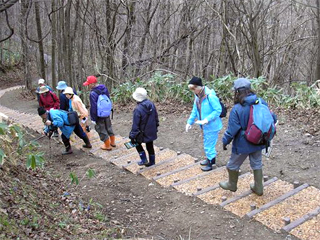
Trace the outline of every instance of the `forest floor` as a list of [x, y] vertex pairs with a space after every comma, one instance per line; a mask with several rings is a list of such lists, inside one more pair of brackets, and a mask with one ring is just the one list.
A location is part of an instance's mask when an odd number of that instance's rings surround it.
[[[118, 228], [123, 238], [134, 237], [142, 237], [150, 239], [242, 239], [251, 240], [260, 239], [262, 235], [264, 239], [295, 239], [294, 237], [276, 233], [257, 222], [241, 219], [219, 207], [207, 204], [197, 198], [189, 197], [170, 188], [164, 188], [154, 182], [133, 174], [80, 150], [75, 150], [73, 155], [61, 157], [60, 152], [64, 149], [61, 144], [52, 144], [50, 151], [47, 138], [39, 141], [42, 151], [46, 152], [47, 161], [45, 169], [64, 186], [65, 190], [85, 202], [93, 201], [101, 204], [107, 217], [109, 223]], [[279, 122], [270, 159], [264, 158], [264, 175], [275, 177], [291, 182], [296, 181], [310, 184], [320, 189], [320, 167], [319, 154], [320, 150], [319, 111], [312, 110], [289, 110], [274, 109], [278, 116]], [[185, 134], [185, 125], [192, 106], [173, 103], [160, 104], [156, 103], [160, 120], [159, 132], [155, 145], [189, 154], [200, 159], [204, 159], [201, 131], [196, 125], [189, 132]], [[37, 103], [32, 97], [19, 89], [3, 96], [0, 100], [2, 105], [21, 111], [36, 114]], [[134, 105], [133, 103], [126, 106], [115, 106], [114, 118], [112, 122], [115, 134], [127, 137], [130, 130]], [[94, 168], [98, 175], [93, 179], [82, 178], [77, 188], [69, 184], [69, 175], [71, 171], [82, 177], [89, 168]], [[222, 150], [221, 140], [217, 145], [217, 166], [226, 165], [231, 149], [231, 145], [226, 152]], [[249, 165], [247, 160], [242, 167], [242, 171], [250, 171]], [[220, 134], [220, 140], [227, 125], [227, 118], [223, 119], [224, 127]], [[65, 235], [67, 239], [75, 239], [71, 236]], [[52, 201], [61, 196], [52, 196]], [[48, 184], [47, 189], [52, 187]]]

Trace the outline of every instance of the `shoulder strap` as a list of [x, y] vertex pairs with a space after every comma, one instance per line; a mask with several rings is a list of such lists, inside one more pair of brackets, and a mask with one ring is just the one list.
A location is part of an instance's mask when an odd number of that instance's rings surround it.
[[56, 102], [51, 91], [49, 91], [49, 93], [54, 103]]

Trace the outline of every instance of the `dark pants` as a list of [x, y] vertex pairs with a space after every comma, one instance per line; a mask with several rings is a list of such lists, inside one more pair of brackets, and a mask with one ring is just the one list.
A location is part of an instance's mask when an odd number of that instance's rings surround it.
[[105, 142], [110, 136], [114, 136], [114, 132], [113, 131], [110, 117], [105, 117], [107, 118], [98, 118], [96, 122], [95, 129], [99, 135], [101, 141]]
[[[86, 134], [83, 130], [81, 126], [79, 125], [81, 124], [77, 124], [76, 126], [75, 124], [75, 127], [73, 131], [78, 137], [84, 140], [84, 137], [85, 139], [87, 135]], [[61, 136], [63, 142], [65, 146], [65, 147], [69, 147], [70, 145], [70, 139], [68, 138], [62, 133]]]
[[[154, 147], [153, 145], [153, 141], [151, 142], [146, 143], [146, 146], [149, 156], [151, 155], [155, 155]], [[144, 150], [141, 144], [138, 144], [136, 147], [136, 148], [138, 152], [139, 153], [144, 151]]]

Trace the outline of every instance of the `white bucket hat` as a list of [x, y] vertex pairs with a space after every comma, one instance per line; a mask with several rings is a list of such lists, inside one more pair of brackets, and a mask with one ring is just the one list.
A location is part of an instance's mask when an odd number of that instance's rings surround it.
[[39, 90], [39, 94], [41, 94], [49, 91], [49, 89], [45, 86], [41, 86]]
[[64, 94], [69, 94], [74, 95], [73, 89], [70, 87], [66, 87], [63, 93]]
[[46, 83], [45, 82], [45, 80], [43, 79], [39, 79], [38, 81], [38, 85]]
[[137, 88], [133, 94], [132, 95], [132, 96], [137, 102], [141, 102], [146, 99], [147, 99], [147, 91], [143, 88]]

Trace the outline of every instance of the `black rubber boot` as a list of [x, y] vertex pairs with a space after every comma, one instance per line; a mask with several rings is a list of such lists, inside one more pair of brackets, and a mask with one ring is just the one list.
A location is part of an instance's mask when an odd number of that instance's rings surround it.
[[63, 153], [62, 151], [62, 155], [66, 155], [74, 153], [73, 152], [71, 148], [71, 145], [69, 145], [69, 147], [68, 145]]
[[83, 140], [85, 144], [81, 146], [84, 148], [92, 148], [92, 146], [89, 139], [87, 135], [83, 138]]
[[146, 164], [144, 165], [147, 167], [154, 165], [155, 165], [155, 155], [149, 155], [149, 162]]

